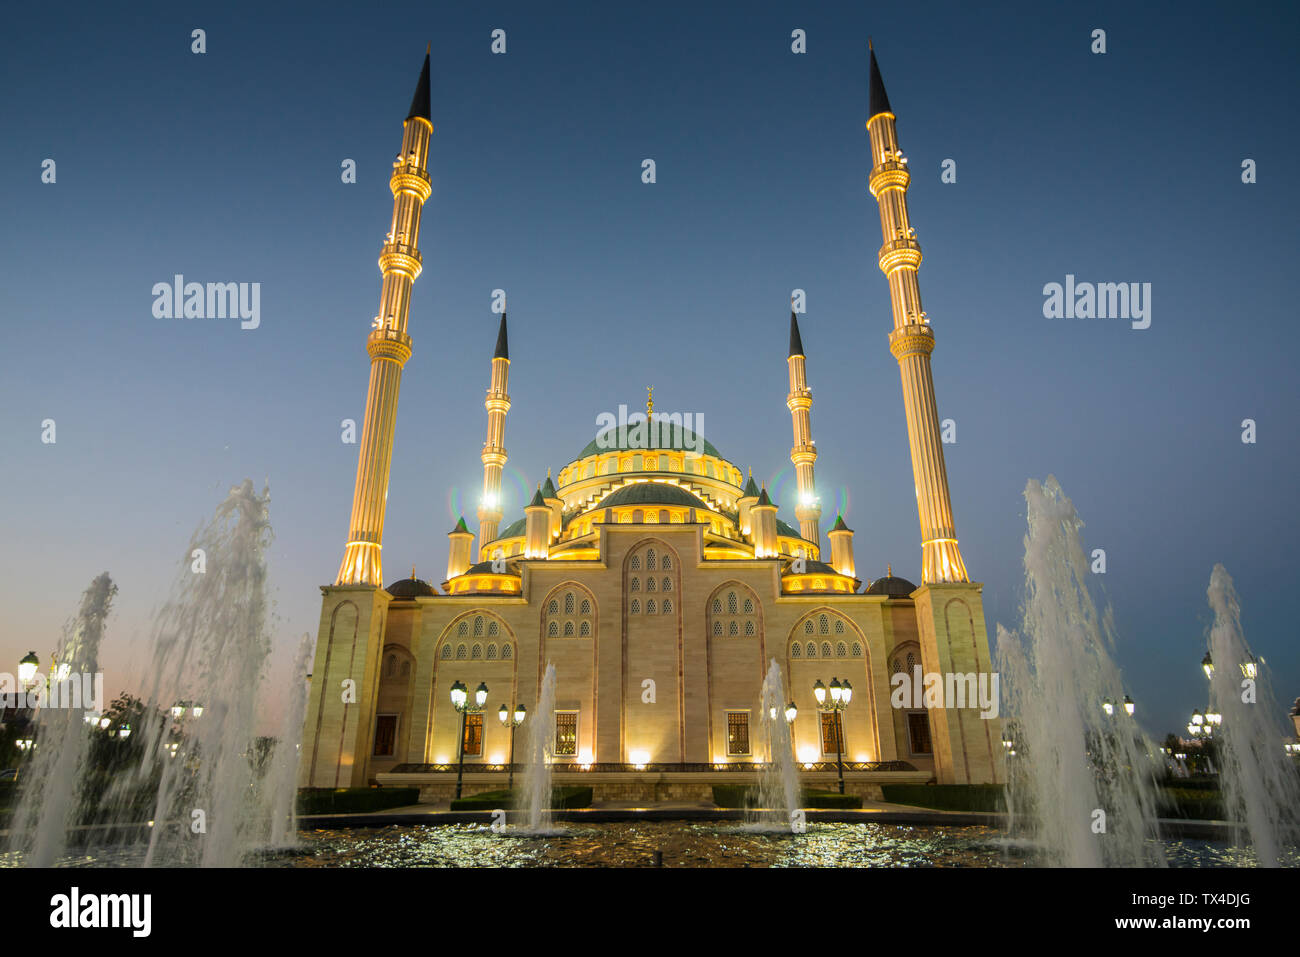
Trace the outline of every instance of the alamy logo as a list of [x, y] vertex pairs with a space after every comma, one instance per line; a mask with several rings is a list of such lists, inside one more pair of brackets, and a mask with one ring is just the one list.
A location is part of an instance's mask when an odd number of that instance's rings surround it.
[[239, 318], [241, 329], [256, 329], [260, 324], [260, 282], [211, 282], [207, 283], [185, 282], [182, 274], [176, 274], [172, 283], [158, 282], [152, 288], [154, 317], [166, 319], [179, 318], [216, 319]]
[[999, 713], [999, 697], [1000, 677], [999, 673], [927, 673], [923, 675], [921, 665], [915, 665], [911, 677], [901, 671], [894, 674], [890, 682], [892, 690], [890, 700], [892, 707], [897, 709], [980, 708], [980, 718], [996, 718]]
[[73, 886], [68, 894], [56, 894], [51, 899], [50, 926], [54, 928], [130, 928], [135, 938], [148, 937], [151, 931], [151, 894], [81, 894], [78, 887]]
[[0, 672], [0, 706], [22, 709], [81, 709], [98, 714], [102, 713], [104, 706], [104, 673], [71, 673], [61, 669], [47, 679], [39, 674], [35, 675], [25, 692], [20, 689], [20, 683], [12, 674]]
[[599, 413], [596, 418], [597, 435], [595, 441], [597, 447], [603, 450], [628, 449], [651, 449], [674, 448], [698, 455], [703, 453], [703, 413], [683, 413], [635, 412], [629, 415], [626, 404], [619, 404], [617, 415], [610, 412]]
[[1130, 320], [1133, 329], [1147, 329], [1151, 323], [1151, 283], [1107, 283], [1075, 282], [1074, 274], [1067, 274], [1065, 284], [1050, 282], [1043, 287], [1044, 298], [1043, 312], [1044, 318], [1113, 318]]

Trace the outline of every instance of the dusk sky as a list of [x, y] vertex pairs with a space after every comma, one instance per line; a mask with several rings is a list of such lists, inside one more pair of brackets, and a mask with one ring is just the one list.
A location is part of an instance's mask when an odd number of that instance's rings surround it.
[[[121, 587], [102, 659], [110, 693], [139, 686], [153, 610], [165, 600], [193, 532], [242, 478], [269, 484], [275, 540], [270, 555], [278, 660], [319, 623], [320, 587], [334, 580], [347, 534], [358, 447], [340, 441], [340, 420], [362, 420], [369, 363], [364, 343], [380, 294], [379, 251], [393, 207], [387, 179], [427, 42], [432, 44], [432, 198], [425, 204], [410, 326], [415, 348], [402, 382], [383, 554], [386, 580], [445, 577], [448, 531], [462, 513], [475, 528], [496, 288], [509, 294], [511, 372], [505, 524], [514, 520], [549, 466], [557, 474], [593, 438], [598, 413], [641, 408], [652, 384], [657, 410], [704, 415], [704, 433], [723, 455], [777, 492], [783, 520], [794, 524], [786, 354], [790, 290], [801, 287], [823, 531], [842, 513], [854, 531], [858, 577], [920, 577], [920, 538], [886, 281], [876, 265], [880, 219], [867, 187], [867, 37], [871, 34], [913, 176], [908, 201], [924, 255], [919, 286], [938, 340], [932, 363], [940, 416], [956, 421], [958, 441], [944, 447], [958, 533], [971, 578], [983, 582], [987, 628], [1020, 626], [1026, 480], [1055, 474], [1085, 521], [1084, 542], [1108, 556], [1097, 594], [1114, 607], [1120, 663], [1146, 729], [1162, 738], [1205, 704], [1206, 585], [1217, 561], [1236, 578], [1248, 642], [1268, 661], [1283, 706], [1300, 694], [1300, 653], [1294, 632], [1297, 444], [1295, 259], [1300, 204], [1295, 5], [1089, 4], [1085, 13], [1050, 4], [495, 4], [488, 8], [397, 1], [386, 5], [155, 4], [10, 7], [0, 42], [5, 149], [1, 150], [0, 548], [0, 672], [34, 648], [44, 664], [91, 578], [107, 569]], [[151, 289], [179, 273], [189, 282], [260, 282], [260, 327], [244, 330], [236, 319], [155, 319]], [[1045, 319], [1043, 287], [1071, 275], [1081, 282], [1151, 283], [1150, 328], [1119, 319]], [[792, 30], [806, 30], [807, 53], [791, 53]], [[506, 54], [489, 51], [495, 28], [506, 30]], [[206, 30], [206, 53], [191, 53], [193, 29]], [[1106, 53], [1091, 53], [1093, 29], [1106, 30]], [[340, 181], [344, 160], [356, 160], [356, 184]], [[42, 443], [44, 419], [56, 420], [57, 442]], [[956, 183], [940, 181], [943, 160], [955, 160]], [[645, 158], [656, 162], [657, 183], [641, 182]], [[1242, 443], [1245, 418], [1257, 422], [1257, 442]], [[56, 182], [42, 183], [43, 160], [55, 160]], [[1242, 183], [1245, 159], [1255, 161], [1258, 182]]]

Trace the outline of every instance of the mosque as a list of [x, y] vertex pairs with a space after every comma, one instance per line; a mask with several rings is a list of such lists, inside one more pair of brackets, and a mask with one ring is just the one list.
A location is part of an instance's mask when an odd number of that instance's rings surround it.
[[[894, 306], [889, 348], [899, 363], [922, 540], [921, 585], [890, 574], [870, 582], [856, 575], [853, 532], [838, 515], [822, 546], [806, 350], [795, 313], [790, 318], [787, 364], [797, 498], [794, 526], [782, 520], [766, 489], [683, 421], [648, 409], [604, 430], [539, 486], [522, 515], [505, 525], [501, 504], [511, 358], [504, 310], [488, 371], [482, 493], [474, 532], [462, 517], [448, 534], [447, 576], [437, 587], [414, 576], [383, 586], [381, 550], [395, 417], [403, 365], [412, 353], [408, 302], [422, 265], [418, 242], [422, 207], [432, 191], [427, 165], [432, 128], [427, 54], [392, 171], [393, 219], [378, 261], [383, 275], [380, 308], [367, 341], [370, 375], [348, 540], [336, 581], [321, 588], [323, 600], [300, 768], [302, 786], [416, 785], [427, 802], [449, 798], [461, 771], [465, 793], [504, 787], [515, 744], [507, 718], [523, 705], [524, 722], [553, 721], [556, 780], [593, 784], [597, 798], [656, 799], [706, 797], [710, 784], [743, 781], [773, 757], [760, 720], [762, 683], [774, 660], [793, 708], [792, 747], [806, 784], [826, 787], [842, 773], [848, 792], [876, 796], [884, 782], [992, 783], [1002, 780], [1000, 722], [982, 717], [978, 706], [896, 707], [890, 696], [895, 674], [983, 675], [992, 671], [979, 582], [972, 582], [958, 548], [929, 363], [936, 337], [921, 306], [917, 274], [922, 257], [905, 201], [910, 178], [873, 50], [869, 78], [870, 191], [878, 204], [884, 240], [877, 256]], [[554, 715], [534, 714], [547, 665], [555, 667]], [[852, 688], [847, 707], [835, 712], [815, 692]], [[468, 697], [468, 709], [453, 706], [454, 689]], [[486, 687], [485, 701], [463, 689]]]

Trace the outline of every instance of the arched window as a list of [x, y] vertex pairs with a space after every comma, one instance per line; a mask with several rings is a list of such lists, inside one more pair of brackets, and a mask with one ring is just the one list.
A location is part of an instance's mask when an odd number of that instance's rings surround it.
[[499, 628], [498, 623], [494, 620], [489, 622], [487, 632], [488, 636], [497, 636], [499, 633]]
[[804, 631], [806, 635], [812, 635], [814, 632], [814, 626], [812, 620], [806, 620], [804, 627]]
[[743, 612], [746, 614], [752, 614], [754, 611], [754, 607], [752, 599], [746, 596], [743, 606]]
[[635, 615], [640, 614], [640, 603], [638, 599], [632, 599], [630, 607], [630, 614]]
[[559, 634], [559, 627], [557, 621], [551, 620], [548, 625], [548, 629], [547, 633], [549, 637], [557, 637]]
[[572, 591], [565, 594], [564, 603], [564, 611], [566, 615], [570, 615], [574, 613], [575, 601]]
[[805, 650], [807, 658], [816, 658], [816, 646], [814, 642], [807, 642]]
[[844, 634], [845, 630], [843, 621], [837, 620], [835, 623], [834, 630], [835, 634], [840, 635]]
[[738, 627], [738, 623], [735, 621], [730, 621], [728, 631], [729, 636], [737, 636], [739, 632]]
[[465, 660], [467, 657], [467, 648], [465, 644], [458, 644], [456, 651], [456, 660]]
[[471, 651], [471, 660], [478, 660], [482, 658], [483, 650], [481, 644], [475, 643]]
[[893, 666], [892, 670], [894, 674], [896, 674], [902, 671], [901, 663], [899, 659], [895, 659], [893, 662]]
[[647, 578], [646, 587], [646, 592], [656, 592], [656, 579], [652, 576]]
[[714, 614], [720, 614], [722, 610], [721, 600], [715, 597], [712, 602], [711, 609]]
[[483, 636], [484, 621], [482, 617], [476, 617], [474, 620], [473, 633], [475, 637]]
[[657, 610], [656, 601], [653, 599], [648, 599], [646, 607], [646, 615], [652, 615], [657, 614]]
[[847, 645], [843, 642], [838, 642], [836, 648], [836, 657], [847, 657]]
[[907, 672], [910, 674], [913, 672], [916, 662], [915, 654], [910, 652], [909, 652], [906, 659]]
[[574, 634], [574, 622], [570, 621], [566, 621], [564, 625], [564, 637], [572, 637]]
[[630, 585], [630, 592], [640, 592], [640, 581], [637, 577], [632, 577]]
[[504, 661], [512, 658], [512, 645], [507, 644], [502, 647], [502, 652], [501, 656]]
[[862, 657], [862, 647], [859, 642], [855, 642], [852, 647], [852, 654], [854, 658]]
[[489, 643], [486, 654], [486, 660], [497, 660], [497, 645], [494, 643]]
[[468, 621], [462, 620], [459, 624], [457, 634], [460, 636], [466, 636], [468, 633]]
[[580, 608], [580, 614], [585, 615], [591, 614], [592, 608], [591, 603], [589, 599], [584, 598], [581, 603]]
[[790, 656], [793, 658], [797, 658], [801, 657], [801, 644], [797, 641], [792, 644]]
[[[666, 554], [662, 556], [661, 565], [661, 570], [672, 570], [672, 560], [670, 555]], [[673, 519], [680, 522], [680, 514], [674, 513]]]
[[668, 577], [664, 577], [662, 580], [662, 591], [667, 592], [672, 591], [672, 580]]
[[641, 566], [641, 561], [639, 555], [633, 555], [631, 559], [630, 566], [630, 570], [640, 570]]
[[745, 621], [745, 636], [753, 636], [755, 633], [755, 626], [753, 621]]
[[445, 660], [450, 659], [451, 655], [451, 644], [444, 644], [441, 651], [441, 658]]
[[823, 642], [820, 649], [821, 657], [826, 658], [831, 657], [831, 647], [829, 642]]
[[591, 624], [587, 621], [583, 621], [580, 625], [579, 633], [581, 637], [586, 637], [590, 636], [591, 630]]
[[734, 615], [738, 613], [738, 601], [736, 593], [734, 591], [728, 593], [727, 600], [727, 613], [730, 615]]
[[723, 626], [721, 621], [715, 620], [713, 623], [713, 634], [719, 636], [723, 635]]
[[662, 603], [662, 614], [670, 614], [672, 611], [672, 603], [670, 599], [664, 599]]
[[829, 633], [829, 624], [827, 616], [823, 614], [818, 617], [818, 629], [820, 634], [825, 635]]
[[647, 550], [646, 557], [646, 566], [647, 570], [656, 570], [656, 554], [655, 549], [651, 548]]

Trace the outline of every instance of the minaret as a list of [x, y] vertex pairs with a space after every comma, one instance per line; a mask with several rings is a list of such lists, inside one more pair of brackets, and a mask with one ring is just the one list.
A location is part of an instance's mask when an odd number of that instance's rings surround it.
[[870, 118], [867, 122], [873, 164], [868, 187], [878, 204], [884, 241], [879, 253], [879, 267], [888, 279], [893, 312], [893, 330], [889, 337], [891, 351], [899, 363], [922, 538], [922, 582], [927, 583], [970, 581], [957, 542], [945, 466], [930, 361], [936, 340], [921, 305], [917, 272], [923, 256], [909, 220], [906, 193], [911, 178], [897, 140], [895, 122], [873, 50], [870, 54], [869, 99]]
[[807, 385], [805, 355], [796, 316], [792, 309], [790, 320], [790, 339], [788, 361], [790, 391], [786, 402], [792, 417], [794, 443], [790, 457], [795, 469], [798, 495], [795, 512], [800, 525], [800, 536], [816, 545], [816, 553], [820, 555], [819, 522], [821, 511], [814, 484], [814, 463], [817, 457], [817, 450], [811, 436], [810, 412], [813, 399]]
[[379, 310], [366, 344], [371, 366], [348, 539], [336, 584], [366, 584], [382, 587], [382, 536], [402, 368], [412, 353], [412, 340], [407, 331], [412, 286], [423, 266], [418, 244], [421, 209], [433, 190], [427, 168], [430, 138], [433, 130], [430, 114], [429, 56], [427, 52], [405, 125], [401, 151], [394, 163], [389, 185], [394, 197], [392, 223], [378, 262], [383, 275]]
[[478, 512], [480, 561], [492, 558], [486, 551], [488, 544], [497, 538], [499, 526], [503, 513], [500, 493], [502, 472], [507, 460], [504, 438], [505, 417], [511, 405], [507, 392], [509, 369], [507, 314], [503, 307], [496, 346], [491, 364], [491, 379], [485, 402], [488, 415], [487, 435], [481, 456], [484, 468], [483, 493]]

